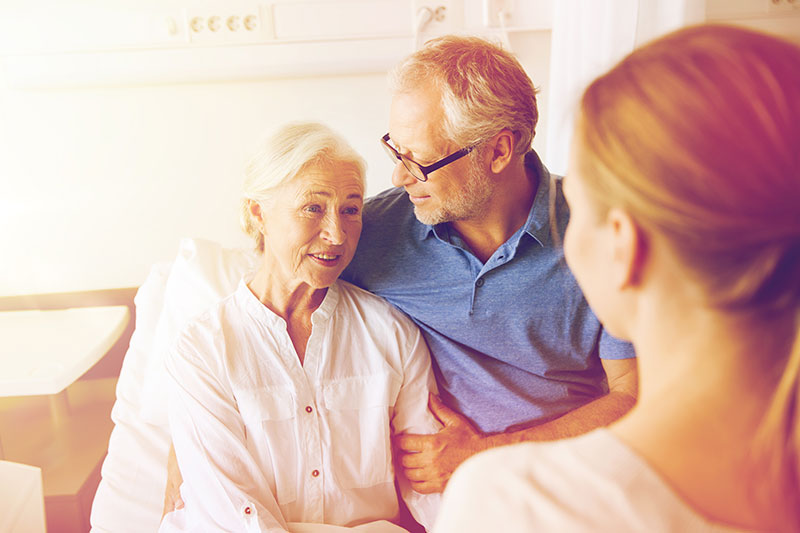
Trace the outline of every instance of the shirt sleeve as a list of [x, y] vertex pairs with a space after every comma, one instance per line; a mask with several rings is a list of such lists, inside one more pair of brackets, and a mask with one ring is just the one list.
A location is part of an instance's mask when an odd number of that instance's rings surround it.
[[601, 359], [626, 359], [636, 357], [633, 345], [630, 343], [619, 339], [609, 334], [605, 328], [603, 328], [599, 340], [599, 355]]
[[[431, 366], [429, 350], [421, 334], [416, 326], [412, 326], [414, 331], [409, 337], [403, 358], [404, 368], [403, 382], [396, 401], [392, 423], [393, 434], [406, 433], [429, 434], [438, 432], [442, 427], [428, 408], [429, 394], [438, 392]], [[401, 494], [415, 520], [430, 531], [439, 508], [441, 494], [422, 494], [413, 490], [407, 478], [398, 471], [397, 478]]]
[[231, 389], [222, 375], [222, 366], [215, 367], [210, 356], [183, 335], [166, 359], [170, 402], [168, 409], [171, 434], [183, 480], [180, 492], [186, 507], [169, 513], [163, 520], [160, 531], [215, 531], [286, 532], [287, 528], [279, 507], [266, 479], [245, 444], [245, 427]]

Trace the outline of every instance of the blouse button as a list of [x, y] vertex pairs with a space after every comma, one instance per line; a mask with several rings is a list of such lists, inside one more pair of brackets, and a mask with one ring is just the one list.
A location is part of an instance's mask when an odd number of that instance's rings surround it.
[[250, 515], [252, 511], [251, 512], [251, 507], [247, 506], [249, 507], [245, 507], [244, 512], [246, 515]]
[[475, 283], [476, 286], [478, 287], [482, 287], [484, 284], [484, 280], [483, 278], [479, 278]]
[[305, 409], [305, 410], [307, 413], [311, 413], [313, 410], [314, 409], [310, 406], [306, 406]]
[[311, 473], [313, 477], [318, 477], [320, 473], [319, 470], [315, 469]]

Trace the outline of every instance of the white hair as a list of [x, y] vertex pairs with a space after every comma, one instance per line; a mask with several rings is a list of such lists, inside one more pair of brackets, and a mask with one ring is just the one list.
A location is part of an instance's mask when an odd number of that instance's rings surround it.
[[240, 220], [243, 230], [256, 240], [256, 248], [260, 253], [264, 248], [264, 238], [254, 221], [248, 205], [250, 200], [261, 204], [269, 201], [277, 188], [293, 179], [305, 169], [312, 166], [327, 166], [336, 163], [350, 164], [356, 169], [361, 185], [365, 188], [366, 162], [347, 142], [342, 136], [323, 124], [308, 122], [300, 122], [284, 125], [265, 141], [246, 166]]
[[448, 35], [428, 41], [422, 48], [405, 59], [390, 72], [390, 88], [393, 93], [411, 92], [424, 83], [431, 83], [440, 90], [444, 118], [443, 133], [449, 140], [460, 146], [471, 146], [485, 140], [505, 128], [515, 133], [515, 153], [523, 154], [530, 149], [538, 119], [535, 87], [519, 62], [513, 55], [498, 45], [477, 37]]

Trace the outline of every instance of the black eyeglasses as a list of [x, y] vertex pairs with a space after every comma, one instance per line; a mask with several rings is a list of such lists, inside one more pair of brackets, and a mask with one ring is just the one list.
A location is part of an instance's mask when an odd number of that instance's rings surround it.
[[461, 158], [469, 153], [474, 149], [476, 145], [463, 148], [449, 155], [430, 165], [424, 166], [401, 154], [392, 146], [389, 143], [390, 137], [389, 132], [382, 137], [381, 141], [387, 153], [395, 164], [397, 160], [401, 161], [410, 174], [418, 180], [423, 182], [427, 181], [429, 174]]

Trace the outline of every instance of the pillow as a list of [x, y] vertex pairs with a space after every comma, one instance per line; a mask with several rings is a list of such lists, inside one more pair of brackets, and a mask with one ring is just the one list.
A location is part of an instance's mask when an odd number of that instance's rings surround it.
[[183, 239], [180, 244], [177, 257], [173, 263], [165, 287], [162, 310], [154, 334], [153, 350], [150, 355], [142, 384], [142, 393], [139, 413], [143, 420], [151, 424], [168, 425], [166, 408], [167, 402], [167, 377], [164, 365], [165, 355], [171, 348], [178, 334], [190, 320], [235, 291], [242, 276], [255, 269], [257, 265], [257, 255], [253, 252], [240, 249], [227, 249], [214, 242], [198, 239]]
[[124, 358], [116, 388], [116, 400], [112, 412], [112, 419], [117, 425], [121, 419], [126, 421], [135, 420], [138, 416], [142, 387], [149, 360], [154, 348], [155, 331], [162, 311], [167, 280], [170, 272], [171, 263], [166, 262], [153, 265], [145, 281], [139, 288], [134, 298], [135, 312], [135, 328]]
[[180, 242], [177, 258], [171, 263], [155, 264], [134, 298], [136, 309], [136, 326], [124, 359], [116, 390], [117, 396], [111, 415], [114, 424], [101, 473], [102, 477], [92, 505], [91, 522], [93, 533], [134, 533], [157, 530], [160, 521], [166, 480], [166, 464], [170, 441], [166, 412], [166, 371], [163, 366], [163, 358], [180, 329], [196, 315], [234, 291], [240, 278], [257, 264], [255, 254], [240, 250], [225, 249], [213, 242], [196, 239], [185, 239]]

